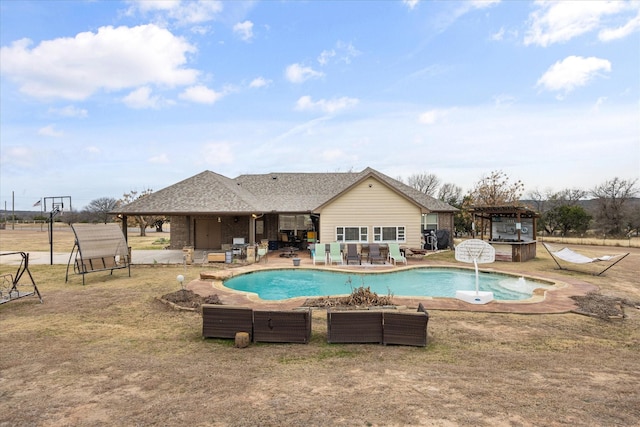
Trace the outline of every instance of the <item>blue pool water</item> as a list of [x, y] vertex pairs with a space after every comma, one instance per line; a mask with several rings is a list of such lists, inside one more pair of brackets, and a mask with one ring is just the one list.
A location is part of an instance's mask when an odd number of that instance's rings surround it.
[[[471, 270], [446, 268], [418, 268], [384, 273], [364, 273], [340, 272], [306, 269], [290, 269], [259, 271], [240, 275], [224, 281], [224, 285], [231, 289], [255, 293], [263, 300], [279, 300], [304, 296], [308, 297], [351, 294], [352, 290], [361, 286], [368, 287], [378, 295], [411, 296], [454, 297], [457, 290], [475, 290], [475, 272]], [[495, 300], [521, 300], [531, 298], [534, 288], [550, 287], [550, 285], [540, 282], [502, 274], [480, 272], [479, 277], [480, 290], [493, 292]]]

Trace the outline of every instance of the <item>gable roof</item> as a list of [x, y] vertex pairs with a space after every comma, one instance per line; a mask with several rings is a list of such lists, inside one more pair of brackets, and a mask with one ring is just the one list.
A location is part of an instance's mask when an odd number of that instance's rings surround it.
[[206, 171], [136, 200], [131, 203], [116, 209], [116, 213], [146, 215], [194, 214], [225, 214], [275, 212], [311, 212], [328, 202], [362, 180], [372, 177], [384, 183], [426, 211], [453, 212], [457, 209], [449, 205], [412, 188], [371, 168], [367, 168], [361, 172], [327, 173], [278, 173], [241, 175], [234, 179], [228, 178], [210, 171]]

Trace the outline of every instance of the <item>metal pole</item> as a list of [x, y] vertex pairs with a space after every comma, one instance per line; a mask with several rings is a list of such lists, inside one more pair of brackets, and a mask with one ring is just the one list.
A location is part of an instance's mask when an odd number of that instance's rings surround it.
[[50, 213], [49, 224], [49, 229], [50, 229], [49, 233], [50, 253], [50, 265], [53, 265], [53, 209]]

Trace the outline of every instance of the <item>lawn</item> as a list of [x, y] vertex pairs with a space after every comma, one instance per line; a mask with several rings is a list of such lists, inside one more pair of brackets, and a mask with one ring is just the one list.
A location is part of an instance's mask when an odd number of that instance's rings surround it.
[[[131, 279], [123, 270], [91, 275], [86, 286], [64, 283], [65, 265], [35, 265], [30, 268], [46, 302], [28, 298], [0, 305], [0, 426], [192, 425], [203, 426], [275, 426], [290, 425], [351, 426], [394, 425], [553, 426], [638, 425], [640, 414], [640, 310], [627, 306], [625, 320], [608, 321], [572, 313], [553, 315], [523, 315], [430, 310], [427, 348], [372, 345], [327, 345], [325, 310], [314, 310], [312, 341], [308, 345], [256, 344], [237, 350], [229, 340], [201, 339], [201, 316], [196, 312], [173, 310], [156, 299], [179, 288], [175, 275], [184, 273], [189, 281], [199, 276], [200, 266], [133, 266]], [[534, 262], [504, 265], [506, 270], [545, 274], [567, 280], [581, 280], [598, 285], [602, 294], [640, 302], [640, 249], [624, 249], [633, 253], [603, 277], [548, 269], [551, 264], [542, 252]], [[1, 230], [0, 250], [48, 250], [47, 238], [28, 236], [11, 230]], [[56, 230], [60, 251], [71, 250], [73, 239]], [[449, 262], [447, 253], [433, 258], [435, 262]], [[14, 268], [0, 264], [1, 273]]]

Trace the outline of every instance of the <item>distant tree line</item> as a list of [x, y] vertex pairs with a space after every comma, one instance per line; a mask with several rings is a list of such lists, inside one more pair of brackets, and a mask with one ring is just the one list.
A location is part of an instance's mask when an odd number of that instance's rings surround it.
[[454, 224], [456, 233], [470, 233], [472, 229], [470, 208], [477, 206], [526, 205], [540, 214], [537, 231], [548, 235], [559, 234], [566, 236], [573, 235], [583, 235], [589, 231], [602, 235], [614, 237], [625, 237], [638, 236], [640, 232], [640, 201], [637, 197], [639, 192], [636, 180], [626, 180], [616, 177], [588, 190], [577, 189], [549, 190], [544, 191], [532, 190], [527, 195], [528, 199], [523, 200], [525, 186], [520, 180], [513, 182], [507, 174], [500, 170], [496, 170], [480, 178], [471, 190], [465, 194], [460, 186], [450, 183], [443, 183], [435, 174], [413, 174], [406, 180], [407, 185], [458, 208]]

